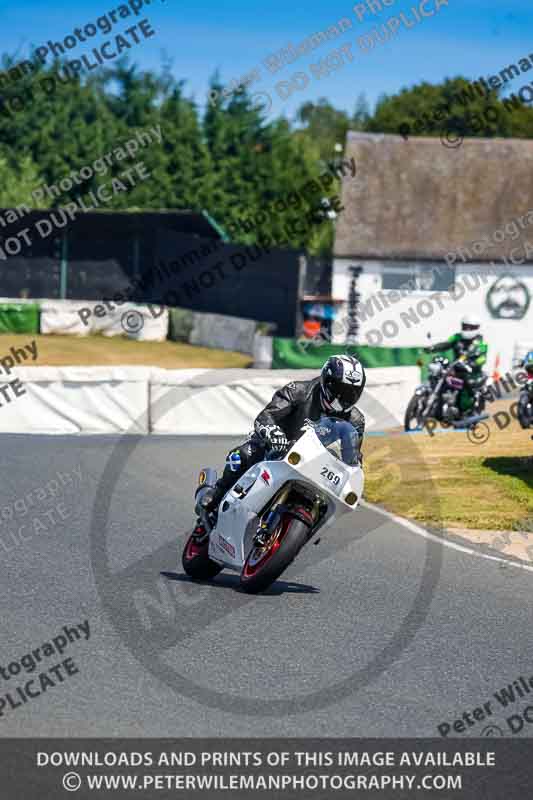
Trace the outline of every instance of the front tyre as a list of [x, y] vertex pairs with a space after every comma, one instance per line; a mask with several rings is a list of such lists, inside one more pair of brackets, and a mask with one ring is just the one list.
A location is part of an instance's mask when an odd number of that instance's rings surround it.
[[243, 590], [249, 593], [257, 593], [265, 590], [281, 575], [294, 559], [308, 538], [309, 531], [308, 526], [301, 521], [291, 516], [284, 516], [278, 528], [270, 538], [265, 547], [253, 546], [244, 564], [240, 578], [240, 585]]
[[182, 556], [182, 565], [185, 573], [195, 580], [209, 580], [215, 577], [223, 568], [223, 567], [208, 557], [209, 537], [203, 542], [199, 542], [197, 537], [191, 534], [188, 539], [184, 548]]
[[421, 397], [418, 395], [414, 395], [409, 402], [405, 413], [404, 422], [404, 431], [411, 431], [420, 428], [420, 423], [419, 418], [423, 410], [421, 406]]

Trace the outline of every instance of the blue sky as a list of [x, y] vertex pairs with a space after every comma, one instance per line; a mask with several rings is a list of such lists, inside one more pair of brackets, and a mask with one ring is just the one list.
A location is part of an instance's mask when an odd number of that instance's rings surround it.
[[[132, 57], [142, 68], [158, 68], [164, 54], [172, 59], [172, 70], [176, 78], [185, 79], [187, 92], [204, 108], [209, 77], [218, 68], [225, 84], [258, 66], [263, 79], [253, 84], [254, 91], [267, 91], [273, 98], [272, 113], [283, 113], [290, 117], [301, 102], [325, 96], [337, 107], [352, 110], [357, 96], [363, 91], [372, 105], [381, 92], [391, 93], [422, 80], [434, 82], [460, 74], [472, 78], [498, 73], [504, 66], [533, 51], [526, 35], [533, 20], [532, 0], [451, 0], [435, 14], [409, 30], [402, 27], [394, 39], [365, 53], [357, 48], [357, 37], [391, 17], [418, 5], [421, 0], [396, 0], [378, 14], [367, 13], [361, 23], [352, 9], [356, 3], [307, 0], [299, 5], [279, 0], [254, 4], [240, 0], [224, 3], [205, 0], [152, 0], [136, 17], [120, 20], [110, 35], [101, 34], [71, 51], [73, 59], [145, 17], [149, 19], [157, 35], [130, 50]], [[50, 38], [61, 40], [76, 27], [85, 25], [120, 5], [116, 0], [79, 0], [75, 3], [61, 0], [1, 0], [2, 22], [0, 30], [0, 46], [3, 52], [17, 52], [20, 58], [27, 56], [31, 44], [40, 45]], [[262, 65], [262, 59], [291, 42], [295, 45], [314, 32], [327, 28], [344, 16], [354, 23], [351, 29], [273, 75]], [[344, 43], [352, 43], [353, 62], [319, 80], [310, 76], [309, 65]], [[308, 86], [284, 103], [275, 93], [275, 84], [304, 69], [310, 77]], [[516, 81], [512, 88], [517, 89], [533, 77], [533, 73]], [[436, 0], [427, 0], [426, 9], [434, 9]]]

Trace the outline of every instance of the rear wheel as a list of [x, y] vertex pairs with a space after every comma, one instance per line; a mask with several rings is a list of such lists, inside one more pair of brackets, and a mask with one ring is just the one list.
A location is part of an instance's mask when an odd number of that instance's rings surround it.
[[282, 519], [278, 527], [264, 547], [254, 545], [244, 564], [240, 578], [241, 588], [250, 593], [258, 593], [269, 587], [291, 563], [307, 540], [309, 529], [302, 521], [286, 514]]
[[182, 556], [182, 563], [184, 571], [192, 578], [198, 580], [208, 580], [214, 578], [223, 568], [222, 566], [210, 559], [208, 555], [209, 540], [208, 536], [204, 541], [198, 541], [198, 538], [191, 534], [188, 539], [184, 548]]

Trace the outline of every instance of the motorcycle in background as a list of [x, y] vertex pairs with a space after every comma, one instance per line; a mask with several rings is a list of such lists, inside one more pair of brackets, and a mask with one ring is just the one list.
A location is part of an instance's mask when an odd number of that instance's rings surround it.
[[483, 414], [486, 402], [484, 391], [487, 375], [480, 376], [474, 386], [474, 399], [473, 406], [466, 412], [461, 411], [459, 404], [459, 396], [465, 384], [469, 371], [465, 356], [461, 356], [452, 362], [446, 357], [438, 355], [434, 357], [428, 365], [428, 380], [417, 388], [406, 409], [404, 420], [404, 431], [410, 431], [423, 428], [428, 419], [434, 419], [446, 425], [457, 423], [470, 418], [476, 418]]
[[528, 376], [528, 380], [522, 387], [519, 396], [517, 414], [520, 424], [523, 429], [533, 428], [533, 351], [530, 351], [520, 363], [519, 366], [524, 368]]

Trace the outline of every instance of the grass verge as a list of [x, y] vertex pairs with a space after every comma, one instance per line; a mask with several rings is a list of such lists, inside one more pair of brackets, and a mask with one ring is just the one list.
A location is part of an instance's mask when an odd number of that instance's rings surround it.
[[[530, 530], [533, 514], [533, 443], [530, 431], [523, 431], [514, 419], [503, 431], [492, 420], [488, 423], [490, 432], [488, 441], [480, 445], [472, 444], [464, 433], [445, 433], [431, 437], [426, 434], [367, 439], [364, 446], [365, 460], [365, 498], [370, 502], [380, 504], [389, 511], [427, 525], [492, 530]], [[491, 410], [491, 412], [510, 407], [509, 402]]]
[[25, 361], [23, 366], [108, 366], [127, 365], [160, 367], [169, 369], [190, 368], [231, 368], [248, 367], [252, 362], [251, 356], [235, 352], [206, 348], [168, 340], [161, 342], [148, 342], [131, 340], [126, 337], [107, 337], [96, 335], [83, 337], [55, 335], [19, 334], [5, 334], [0, 336], [0, 356], [8, 354], [11, 347], [22, 348], [32, 340], [36, 340], [38, 357], [36, 361]]

